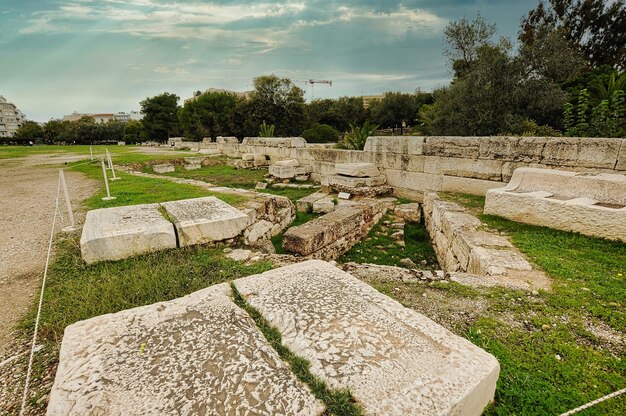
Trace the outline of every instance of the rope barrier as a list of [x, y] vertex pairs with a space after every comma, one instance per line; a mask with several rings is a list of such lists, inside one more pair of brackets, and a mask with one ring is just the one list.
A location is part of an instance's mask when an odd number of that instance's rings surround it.
[[59, 176], [55, 206], [55, 210], [52, 223], [52, 227], [49, 240], [47, 256], [44, 271], [39, 301], [30, 353], [28, 366], [20, 411], [20, 416], [24, 415], [29, 387], [36, 344], [38, 328], [40, 319], [44, 292], [52, 249], [52, 245], [56, 223], [57, 215], [60, 211], [58, 207], [61, 187], [61, 177]]
[[579, 407], [562, 414], [559, 416], [569, 416], [580, 412], [595, 405], [614, 397], [616, 397], [622, 394], [626, 393], [626, 388], [622, 389], [592, 401]]

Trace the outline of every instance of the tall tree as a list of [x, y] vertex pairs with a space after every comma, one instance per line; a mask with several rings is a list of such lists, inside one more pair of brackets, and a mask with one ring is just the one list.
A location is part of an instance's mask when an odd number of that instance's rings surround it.
[[386, 92], [382, 100], [376, 102], [371, 105], [371, 117], [373, 122], [384, 128], [392, 128], [394, 133], [396, 128], [400, 128], [400, 134], [404, 134], [404, 127], [413, 124], [413, 121], [416, 119], [419, 108], [416, 95], [410, 94], [406, 94], [398, 92]]
[[519, 39], [524, 44], [533, 43], [537, 37], [541, 36], [542, 31], [560, 29], [564, 32], [571, 46], [580, 51], [586, 59], [589, 67], [596, 67], [607, 64], [615, 68], [626, 68], [626, 4], [622, 1], [596, 0], [540, 0], [536, 8], [530, 11], [527, 16], [523, 18]]
[[37, 138], [42, 138], [43, 134], [43, 130], [41, 126], [37, 122], [31, 121], [25, 121], [16, 131], [12, 139], [20, 142], [33, 141]]
[[171, 94], [167, 92], [156, 96], [147, 98], [140, 102], [141, 107], [141, 111], [143, 115], [142, 124], [148, 140], [165, 141], [170, 137], [177, 134], [179, 130], [179, 124], [177, 115], [179, 107], [178, 104], [179, 97], [175, 94]]
[[208, 136], [215, 138], [220, 135], [233, 135], [235, 131], [235, 109], [237, 105], [238, 98], [233, 94], [222, 92], [207, 92], [194, 97], [196, 99], [187, 101], [180, 110], [178, 115], [181, 126], [187, 137], [198, 140]]
[[278, 136], [286, 136], [299, 135], [305, 127], [305, 103], [303, 90], [296, 86], [287, 78], [280, 78], [274, 75], [261, 76], [254, 79], [254, 90], [247, 101], [239, 106], [236, 117], [244, 124], [244, 134], [250, 136], [256, 136], [262, 123], [275, 126], [275, 131]]

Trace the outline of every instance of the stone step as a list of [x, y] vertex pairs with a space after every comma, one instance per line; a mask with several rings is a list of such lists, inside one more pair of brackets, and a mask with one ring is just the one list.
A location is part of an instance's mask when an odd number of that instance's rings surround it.
[[118, 260], [137, 255], [177, 247], [176, 236], [173, 224], [165, 219], [159, 209], [159, 204], [143, 204], [137, 205], [98, 209], [87, 212], [80, 241], [81, 255], [85, 262], [89, 264], [107, 260]]
[[421, 314], [405, 307], [352, 276], [323, 261], [312, 260], [253, 276], [238, 279], [234, 283], [243, 298], [281, 332], [283, 344], [299, 356], [306, 358], [311, 363], [310, 372], [324, 380], [332, 388], [348, 388], [368, 415], [480, 415], [487, 404], [493, 399], [499, 372], [499, 362], [491, 355], [464, 339], [452, 333]]
[[230, 297], [231, 289], [228, 284], [220, 284], [174, 300], [100, 316], [73, 324], [65, 329], [55, 381], [51, 391], [47, 412], [49, 416], [98, 414], [103, 415], [181, 415], [204, 414], [239, 415], [318, 415], [324, 411], [324, 405], [314, 398], [308, 387], [296, 379], [289, 368], [268, 343], [247, 313], [235, 305]]
[[380, 175], [380, 172], [376, 166], [372, 163], [339, 163], [335, 165], [335, 170], [336, 174], [341, 175], [353, 177], [376, 177]]
[[153, 165], [152, 167], [154, 172], [157, 173], [164, 173], [175, 172], [175, 168], [174, 165], [170, 164], [162, 164], [158, 165]]

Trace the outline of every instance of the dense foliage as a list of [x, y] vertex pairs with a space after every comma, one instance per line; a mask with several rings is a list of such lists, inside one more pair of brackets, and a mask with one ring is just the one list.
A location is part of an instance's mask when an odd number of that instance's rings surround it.
[[307, 142], [312, 143], [336, 143], [339, 139], [339, 133], [336, 129], [329, 125], [325, 124], [317, 124], [312, 127], [303, 131], [302, 136]]

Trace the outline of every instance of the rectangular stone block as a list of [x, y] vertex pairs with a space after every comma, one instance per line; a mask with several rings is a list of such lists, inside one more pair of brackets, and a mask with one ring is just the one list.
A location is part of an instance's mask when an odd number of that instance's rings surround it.
[[485, 195], [488, 190], [503, 187], [505, 183], [496, 181], [490, 181], [478, 179], [449, 176], [443, 176], [442, 180], [441, 191], [446, 192], [465, 193], [475, 195]]
[[460, 158], [445, 157], [427, 156], [424, 161], [424, 173], [442, 174], [448, 176], [452, 176], [497, 181], [501, 181], [502, 168], [503, 162], [498, 160], [488, 160]]
[[426, 137], [423, 147], [423, 154], [430, 156], [451, 157], [477, 159], [479, 155], [479, 141], [474, 137]]
[[299, 381], [266, 340], [249, 315], [231, 301], [229, 284], [220, 284], [174, 300], [100, 316], [72, 324], [65, 329], [58, 368], [47, 411], [48, 416], [111, 415], [186, 415], [199, 414], [244, 415], [318, 415], [325, 410], [323, 404], [314, 398], [308, 387]]
[[283, 236], [283, 248], [290, 252], [306, 256], [321, 249], [337, 240], [340, 237], [345, 235], [358, 228], [361, 222], [365, 220], [365, 212], [363, 208], [353, 206], [337, 208], [332, 212], [308, 222], [302, 225], [290, 228]]
[[328, 196], [328, 194], [323, 192], [316, 192], [311, 194], [296, 201], [296, 207], [299, 212], [307, 212], [311, 211], [313, 207], [313, 203], [323, 198]]
[[388, 169], [385, 173], [388, 184], [394, 187], [411, 189], [419, 192], [423, 192], [427, 190], [437, 191], [441, 191], [444, 176], [443, 175], [404, 171], [400, 170], [394, 170]]
[[141, 254], [167, 249], [177, 248], [174, 226], [164, 218], [160, 211], [158, 204], [136, 205], [92, 210], [87, 213], [80, 240], [81, 254], [84, 261], [89, 264], [96, 262], [108, 260], [118, 260]]
[[274, 166], [289, 167], [296, 167], [301, 165], [297, 159], [288, 159], [286, 160], [277, 161]]
[[335, 165], [335, 174], [340, 175], [351, 177], [357, 177], [361, 178], [370, 177], [375, 177], [380, 176], [380, 172], [376, 166], [372, 163], [339, 163]]
[[201, 163], [208, 158], [204, 157], [185, 157], [184, 159], [185, 163], [192, 164], [201, 164]]
[[242, 142], [243, 145], [257, 146], [278, 147], [306, 147], [306, 140], [301, 137], [245, 137]]
[[323, 261], [308, 261], [257, 275], [239, 279], [234, 282], [241, 295], [282, 333], [282, 342], [296, 354], [309, 360], [311, 372], [326, 382], [332, 388], [348, 388], [369, 415], [451, 415], [478, 416], [493, 398], [500, 365], [495, 358], [470, 342], [452, 333], [421, 314], [405, 307], [352, 276]]
[[620, 147], [620, 149], [616, 163], [615, 169], [618, 171], [626, 171], [626, 140], [622, 139]]
[[368, 177], [353, 177], [337, 175], [333, 175], [328, 178], [328, 184], [331, 186], [337, 186], [354, 188], [359, 187], [363, 187], [380, 186], [386, 183], [386, 176]]
[[620, 147], [625, 140], [620, 138], [582, 138], [580, 142], [580, 149], [577, 160], [577, 166], [602, 169], [615, 169], [616, 164], [620, 151]]
[[218, 136], [216, 139], [216, 143], [221, 144], [238, 144], [239, 142], [237, 138], [232, 136], [226, 137]]
[[213, 196], [208, 197], [166, 202], [162, 204], [175, 226], [177, 231], [180, 247], [225, 240], [238, 237], [249, 224], [249, 217], [244, 213]]
[[389, 153], [419, 155], [421, 155], [425, 138], [420, 136], [371, 136], [367, 138], [364, 148], [364, 152]]
[[189, 171], [190, 170], [196, 170], [201, 169], [201, 164], [199, 163], [189, 163], [184, 165], [185, 169]]
[[277, 178], [282, 179], [289, 179], [297, 177], [295, 176], [303, 175], [309, 173], [310, 169], [306, 166], [299, 166], [295, 167], [289, 166], [285, 166], [271, 165], [268, 170], [269, 174]]
[[157, 173], [164, 173], [175, 172], [175, 168], [174, 165], [170, 164], [162, 164], [158, 165], [153, 165], [152, 167], [154, 172]]

